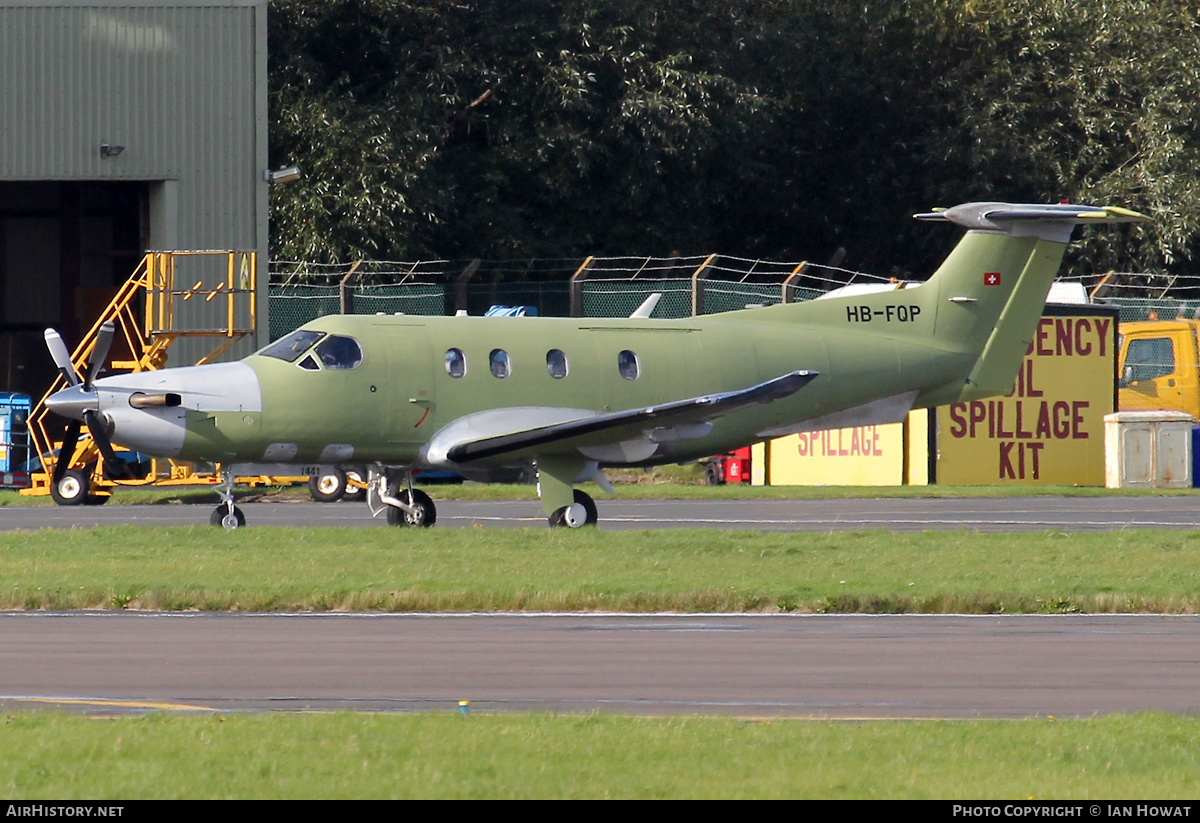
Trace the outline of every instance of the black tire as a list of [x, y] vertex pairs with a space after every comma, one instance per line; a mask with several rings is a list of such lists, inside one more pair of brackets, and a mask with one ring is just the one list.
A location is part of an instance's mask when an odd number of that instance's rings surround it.
[[410, 503], [409, 492], [405, 489], [394, 494], [396, 498], [419, 509], [418, 513], [410, 514], [401, 509], [394, 506], [387, 506], [387, 520], [390, 525], [398, 526], [429, 527], [433, 526], [436, 521], [436, 508], [433, 502], [426, 493], [416, 489], [412, 490], [412, 497]]
[[347, 481], [344, 487], [343, 501], [360, 502], [366, 499], [367, 494], [366, 489], [351, 485], [349, 481], [355, 479], [366, 484], [368, 480], [369, 474], [364, 467], [356, 466], [345, 469], [344, 473]]
[[222, 526], [227, 529], [234, 529], [244, 527], [246, 523], [245, 515], [239, 507], [234, 506], [232, 510], [232, 517], [227, 520], [226, 516], [230, 514], [229, 508], [226, 504], [222, 503], [214, 510], [210, 516], [210, 525], [217, 526]]
[[57, 482], [52, 479], [51, 486], [51, 495], [56, 504], [63, 506], [73, 506], [83, 504], [87, 498], [90, 482], [89, 475], [80, 469], [68, 469]]
[[88, 494], [84, 500], [84, 505], [93, 506], [105, 505], [111, 498], [111, 494], [98, 495]]
[[308, 484], [312, 498], [317, 502], [337, 502], [346, 494], [346, 474], [340, 469], [335, 467], [332, 471], [319, 475], [314, 475], [309, 478]]
[[723, 485], [723, 481], [721, 477], [720, 467], [714, 462], [706, 463], [705, 472], [706, 485], [711, 486]]
[[[584, 492], [574, 489], [574, 502], [584, 507], [585, 521], [573, 528], [596, 525], [598, 521], [598, 511], [593, 499]], [[568, 507], [562, 507], [554, 512], [548, 519], [551, 528], [564, 527], [571, 527], [567, 520]]]

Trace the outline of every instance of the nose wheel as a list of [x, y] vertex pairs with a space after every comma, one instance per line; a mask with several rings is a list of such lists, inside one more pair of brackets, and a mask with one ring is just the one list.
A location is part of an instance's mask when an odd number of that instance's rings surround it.
[[245, 515], [240, 508], [236, 506], [228, 506], [225, 504], [221, 504], [214, 510], [210, 516], [210, 525], [216, 526], [220, 526], [226, 529], [234, 529], [244, 527], [246, 523]]
[[235, 505], [233, 491], [235, 483], [235, 479], [232, 469], [222, 466], [221, 474], [222, 482], [214, 487], [223, 500], [216, 508], [210, 516], [210, 525], [222, 527], [226, 529], [234, 529], [244, 527], [246, 523], [246, 519], [241, 509]]

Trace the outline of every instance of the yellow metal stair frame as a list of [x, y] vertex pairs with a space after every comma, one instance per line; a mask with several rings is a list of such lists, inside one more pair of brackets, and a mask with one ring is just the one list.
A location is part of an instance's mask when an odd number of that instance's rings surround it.
[[[110, 370], [136, 372], [164, 368], [170, 345], [180, 338], [209, 337], [217, 342], [196, 364], [211, 363], [242, 339], [254, 334], [257, 322], [257, 253], [249, 251], [171, 251], [147, 253], [130, 278], [121, 288], [72, 353], [71, 363], [81, 373], [95, 346], [101, 324], [112, 319], [118, 339], [123, 339], [134, 359], [111, 362]], [[104, 477], [103, 459], [86, 431], [79, 441], [68, 466], [90, 473], [89, 497], [99, 500], [109, 495], [115, 485], [151, 485], [218, 484], [219, 466], [208, 472], [198, 472], [192, 464], [154, 459], [147, 479], [112, 481]], [[62, 444], [53, 441], [46, 428], [46, 398], [66, 385], [60, 375], [33, 408], [29, 418], [30, 445], [42, 458], [44, 471], [31, 475], [32, 486], [20, 492], [25, 495], [48, 495], [57, 458], [54, 453]], [[176, 264], [180, 259], [200, 256], [225, 258], [225, 281], [214, 287], [198, 282], [184, 289], [176, 286]], [[180, 305], [194, 299], [207, 301], [222, 300], [226, 305], [224, 326], [216, 328], [188, 328], [177, 325]], [[239, 478], [240, 482], [255, 484], [273, 482], [272, 478]], [[287, 483], [308, 478], [286, 478]]]

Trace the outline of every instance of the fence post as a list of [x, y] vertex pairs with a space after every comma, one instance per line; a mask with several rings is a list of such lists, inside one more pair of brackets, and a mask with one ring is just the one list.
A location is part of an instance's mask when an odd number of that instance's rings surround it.
[[468, 304], [467, 287], [470, 281], [477, 271], [481, 263], [481, 259], [475, 259], [471, 261], [457, 277], [455, 283], [455, 292], [454, 313], [468, 310]]
[[593, 256], [588, 256], [571, 277], [569, 283], [570, 317], [583, 317], [583, 281], [587, 277], [589, 268], [593, 260]]
[[794, 302], [797, 285], [807, 267], [808, 263], [805, 260], [795, 267], [792, 272], [784, 281], [781, 287], [781, 303], [790, 303]]
[[354, 314], [353, 300], [354, 294], [353, 287], [357, 279], [357, 271], [363, 262], [360, 260], [355, 262], [339, 283], [339, 301], [341, 314]]
[[713, 253], [691, 274], [692, 296], [692, 316], [702, 315], [704, 311], [704, 281], [713, 262], [718, 255]]

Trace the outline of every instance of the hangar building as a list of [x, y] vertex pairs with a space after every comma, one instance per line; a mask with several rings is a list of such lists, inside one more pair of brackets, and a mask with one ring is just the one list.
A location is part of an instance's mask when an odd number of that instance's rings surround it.
[[[267, 0], [0, 0], [0, 311], [0, 389], [39, 395], [55, 375], [41, 336], [47, 326], [57, 327], [72, 348], [148, 250], [240, 249], [258, 252], [260, 321], [264, 330], [267, 238]], [[186, 304], [187, 323], [197, 328], [213, 325], [203, 314], [217, 308], [197, 299]], [[171, 365], [195, 361], [185, 339], [171, 349]], [[223, 272], [200, 272], [195, 279], [215, 283]], [[246, 341], [235, 353], [246, 354], [256, 341]]]

